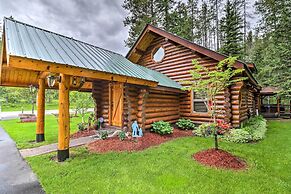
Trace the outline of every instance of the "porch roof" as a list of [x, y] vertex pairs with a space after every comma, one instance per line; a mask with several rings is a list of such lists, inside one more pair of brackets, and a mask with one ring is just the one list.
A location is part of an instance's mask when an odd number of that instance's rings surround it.
[[[123, 80], [127, 83], [127, 79], [122, 78], [133, 78], [138, 81], [136, 83], [153, 86], [157, 85], [175, 88], [181, 88], [181, 85], [162, 74], [158, 72], [133, 63], [120, 54], [74, 39], [30, 25], [8, 18], [4, 18], [4, 34], [5, 50], [4, 55], [1, 60], [3, 63], [3, 57], [7, 59], [7, 66], [26, 69], [34, 71], [45, 71], [45, 66], [50, 68], [46, 71], [57, 73], [67, 73], [65, 69], [70, 70], [73, 68], [80, 71], [73, 71], [78, 74], [70, 74], [74, 76], [81, 76], [85, 73], [81, 69], [94, 71], [87, 73], [99, 72], [104, 74], [95, 74], [98, 75], [115, 75], [119, 76], [120, 80], [114, 80], [112, 76], [113, 81]], [[66, 72], [56, 72], [56, 70], [62, 70]], [[111, 76], [107, 76], [106, 79], [110, 80]], [[42, 68], [38, 67], [42, 64], [45, 64]], [[59, 65], [54, 68], [51, 68], [54, 65]], [[89, 78], [95, 78], [93, 75]]]

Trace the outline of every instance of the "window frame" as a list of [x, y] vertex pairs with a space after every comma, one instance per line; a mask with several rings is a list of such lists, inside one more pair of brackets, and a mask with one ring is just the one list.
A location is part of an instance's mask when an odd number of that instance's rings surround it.
[[[203, 99], [197, 99], [193, 98], [195, 97], [195, 91], [191, 91], [191, 96], [190, 94], [191, 98], [191, 113], [192, 113], [196, 114], [194, 113], [204, 114], [208, 114], [209, 112], [207, 104], [208, 102], [207, 98]], [[204, 102], [206, 107], [206, 111], [204, 112], [195, 111], [194, 109], [195, 107], [195, 102]]]
[[[166, 55], [166, 50], [162, 44], [160, 44], [156, 45], [152, 50], [151, 55], [151, 60], [155, 63], [159, 63], [163, 62], [164, 59]], [[159, 61], [155, 61], [154, 58], [155, 53], [157, 52], [159, 48], [162, 48], [164, 50], [164, 54], [163, 58]]]

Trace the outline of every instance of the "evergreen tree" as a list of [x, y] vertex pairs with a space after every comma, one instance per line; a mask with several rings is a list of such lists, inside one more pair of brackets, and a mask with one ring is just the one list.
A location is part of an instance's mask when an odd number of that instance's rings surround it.
[[188, 16], [188, 20], [190, 28], [190, 36], [189, 40], [191, 41], [195, 41], [196, 38], [197, 40], [197, 36], [196, 32], [200, 30], [197, 28], [198, 16], [198, 0], [188, 0], [187, 5]]
[[156, 1], [157, 5], [158, 13], [159, 17], [159, 21], [163, 29], [167, 31], [170, 31], [171, 21], [173, 16], [172, 15], [173, 7], [175, 6], [176, 2], [175, 0], [158, 0]]
[[260, 29], [262, 35], [256, 41], [256, 45], [260, 44], [260, 46], [255, 47], [254, 50], [255, 50], [253, 58], [259, 70], [259, 74], [258, 77], [263, 85], [270, 85], [280, 87], [282, 90], [282, 95], [287, 95], [291, 99], [291, 67], [290, 63], [291, 49], [291, 33], [290, 35], [291, 27], [291, 8], [291, 2], [286, 0], [279, 1], [261, 0], [256, 1], [256, 10], [261, 14]]
[[206, 2], [203, 2], [199, 11], [199, 22], [196, 24], [198, 25], [200, 30], [199, 29], [198, 37], [200, 37], [200, 42], [199, 42], [202, 46], [207, 47], [209, 46], [209, 35], [211, 24], [210, 26], [211, 16], [210, 12], [211, 10], [210, 8]]
[[222, 46], [220, 50], [223, 53], [227, 55], [242, 57], [242, 34], [241, 29], [243, 28], [242, 23], [242, 21], [239, 10], [236, 3], [229, 0], [227, 0], [224, 11], [225, 12], [225, 16], [221, 19], [221, 24], [220, 28], [222, 35], [221, 40]]
[[157, 10], [156, 6], [157, 6], [154, 0], [125, 0], [123, 5], [123, 8], [129, 11], [129, 15], [123, 21], [125, 26], [129, 26], [129, 36], [127, 40], [125, 41], [126, 45], [126, 46], [131, 47], [134, 43], [145, 26], [146, 24], [150, 24], [157, 25]]
[[253, 48], [253, 35], [252, 31], [249, 31], [244, 44], [245, 52], [244, 51], [245, 57], [244, 59], [247, 61], [251, 61], [251, 57]]
[[215, 50], [219, 50], [220, 46], [220, 36], [219, 19], [219, 14], [222, 1], [223, 0], [210, 0], [210, 3], [213, 5], [211, 6], [213, 9], [213, 15], [215, 32], [214, 38], [215, 42]]
[[188, 8], [186, 4], [182, 2], [178, 2], [178, 3], [172, 14], [172, 18], [170, 27], [170, 31], [175, 34], [179, 36], [188, 40], [193, 40], [193, 32], [192, 19], [190, 13], [188, 12]]

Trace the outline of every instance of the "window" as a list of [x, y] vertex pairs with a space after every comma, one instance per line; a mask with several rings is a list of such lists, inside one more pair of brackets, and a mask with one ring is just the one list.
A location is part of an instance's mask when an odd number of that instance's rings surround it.
[[152, 59], [156, 62], [161, 62], [163, 59], [165, 55], [165, 51], [163, 47], [161, 46], [157, 47], [157, 48], [153, 50]]
[[195, 112], [199, 112], [201, 113], [208, 112], [207, 104], [207, 100], [205, 96], [205, 94], [201, 94], [194, 92], [192, 94], [192, 99], [193, 107], [192, 105], [193, 110], [191, 111]]

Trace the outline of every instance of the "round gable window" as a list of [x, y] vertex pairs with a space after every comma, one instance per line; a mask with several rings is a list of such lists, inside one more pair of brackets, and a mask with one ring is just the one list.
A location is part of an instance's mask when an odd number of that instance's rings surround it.
[[153, 51], [152, 58], [155, 62], [161, 62], [163, 59], [165, 55], [165, 51], [163, 47], [161, 46], [157, 48]]

